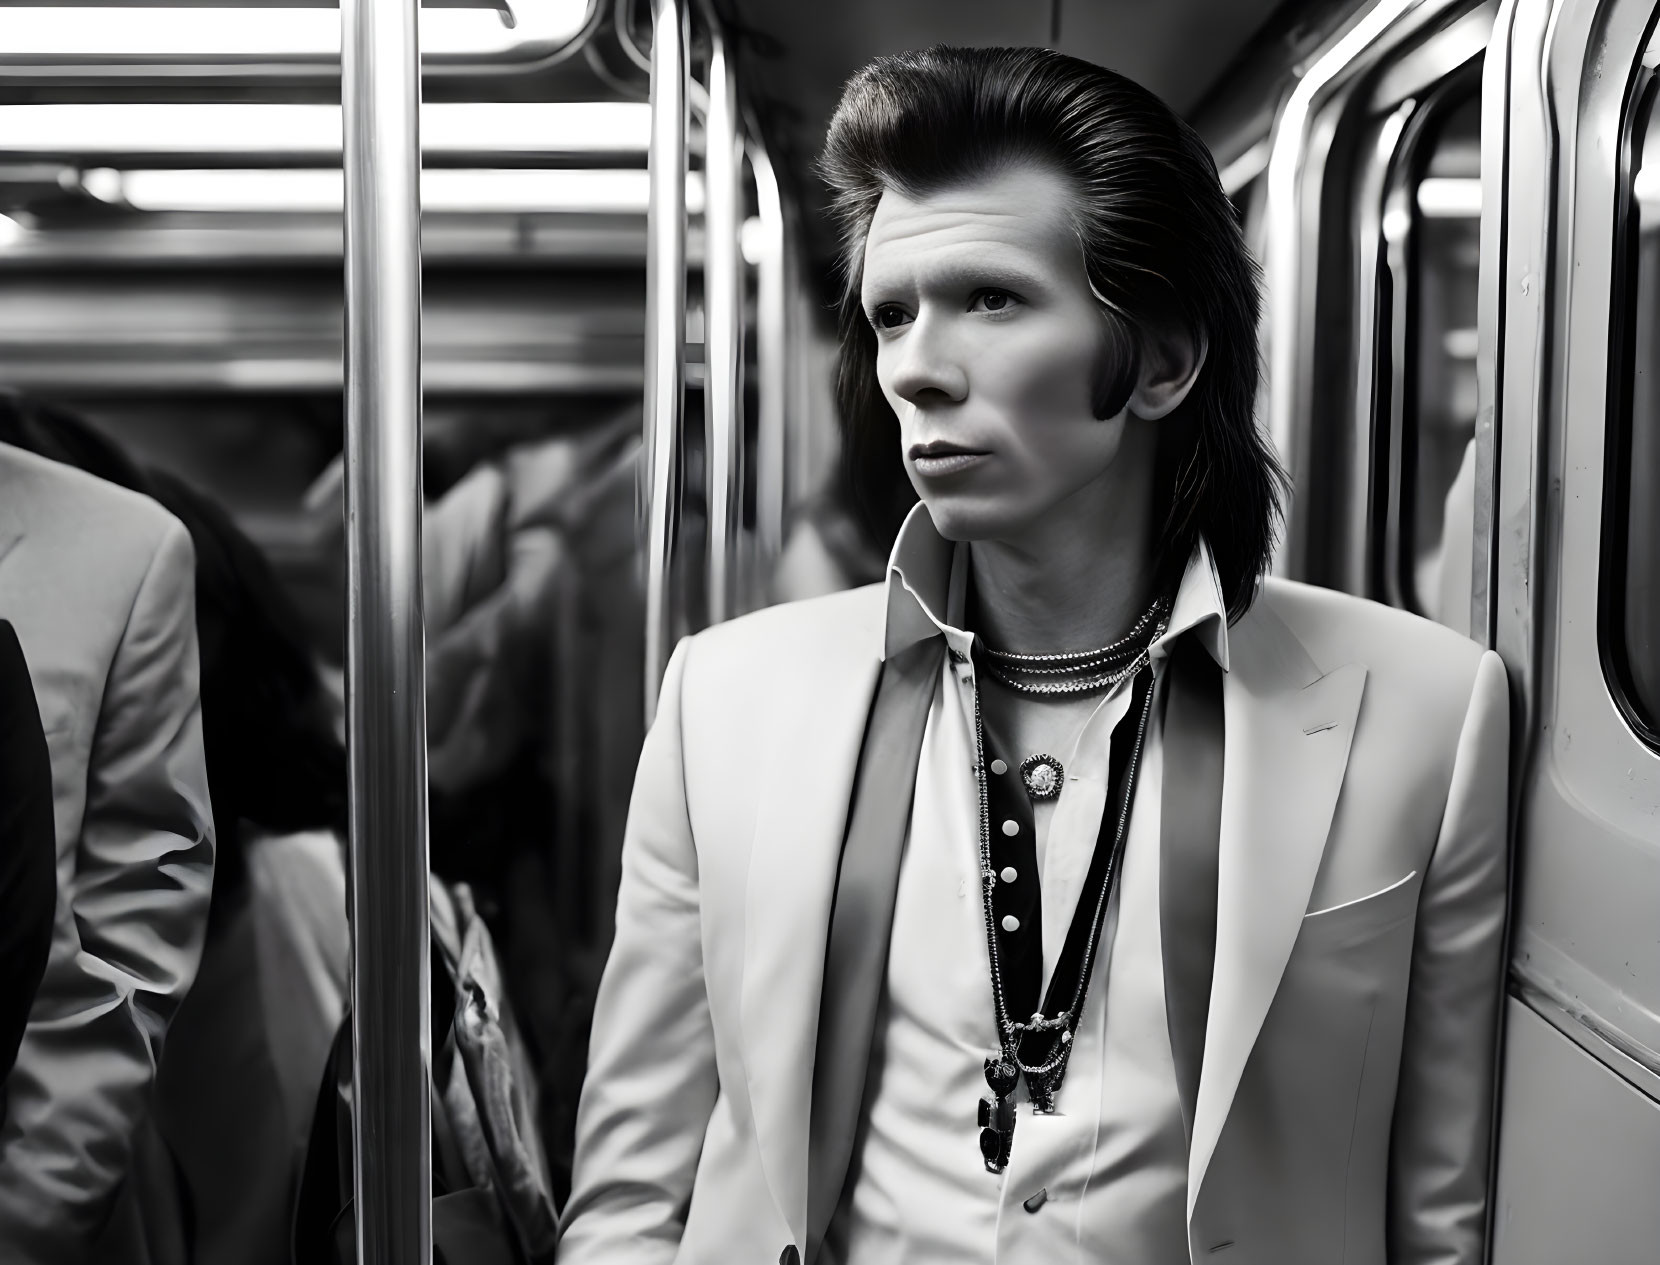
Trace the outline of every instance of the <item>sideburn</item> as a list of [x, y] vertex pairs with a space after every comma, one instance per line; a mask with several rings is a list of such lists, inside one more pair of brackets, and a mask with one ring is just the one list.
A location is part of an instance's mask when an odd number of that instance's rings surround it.
[[1140, 348], [1132, 333], [1113, 317], [1103, 312], [1100, 327], [1100, 349], [1092, 400], [1093, 416], [1102, 421], [1118, 416], [1127, 406], [1139, 376], [1141, 359]]

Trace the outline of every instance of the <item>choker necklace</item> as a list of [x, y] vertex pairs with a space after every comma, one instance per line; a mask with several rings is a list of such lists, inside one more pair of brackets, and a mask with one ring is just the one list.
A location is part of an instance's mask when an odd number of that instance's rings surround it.
[[1137, 672], [1148, 661], [1151, 645], [1163, 631], [1168, 604], [1162, 595], [1156, 598], [1125, 636], [1107, 646], [1092, 650], [1047, 654], [1033, 654], [999, 650], [982, 645], [986, 655], [986, 668], [993, 678], [1014, 691], [1032, 697], [1094, 693], [1114, 687]]

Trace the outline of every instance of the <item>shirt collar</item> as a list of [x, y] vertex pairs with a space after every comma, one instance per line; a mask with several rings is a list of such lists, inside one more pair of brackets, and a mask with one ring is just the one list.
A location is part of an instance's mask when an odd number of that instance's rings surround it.
[[[933, 636], [944, 635], [949, 649], [966, 656], [971, 650], [974, 635], [964, 630], [969, 551], [964, 544], [950, 542], [938, 534], [924, 505], [918, 502], [905, 519], [890, 556], [886, 574], [886, 614], [882, 655], [885, 659]], [[1190, 631], [1225, 672], [1229, 669], [1228, 630], [1225, 604], [1212, 553], [1202, 535], [1196, 543], [1178, 588], [1165, 632], [1152, 646], [1155, 657], [1164, 657], [1175, 638]]]

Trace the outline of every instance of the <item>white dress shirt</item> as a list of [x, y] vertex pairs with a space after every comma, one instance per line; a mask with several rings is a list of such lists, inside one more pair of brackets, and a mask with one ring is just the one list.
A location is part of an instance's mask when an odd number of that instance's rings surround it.
[[[950, 649], [923, 738], [909, 834], [899, 876], [886, 986], [866, 1096], [867, 1118], [856, 1145], [848, 1192], [826, 1241], [837, 1265], [917, 1265], [1076, 1260], [1107, 1265], [1187, 1265], [1186, 1150], [1166, 1021], [1159, 923], [1159, 839], [1163, 754], [1159, 704], [1149, 721], [1122, 866], [1055, 1114], [1034, 1115], [1022, 1084], [1009, 1166], [1001, 1175], [988, 1172], [978, 1150], [977, 1102], [988, 1095], [982, 1062], [998, 1050], [979, 879], [978, 793], [974, 772], [974, 636], [963, 630], [968, 548], [942, 540], [920, 504], [901, 531], [889, 565], [885, 655], [943, 633]], [[1061, 760], [1067, 773], [1059, 799], [1035, 805], [1042, 916], [1043, 988], [1047, 988], [1086, 877], [1107, 797], [1111, 732], [1131, 705], [1132, 680], [1105, 694]], [[1152, 649], [1156, 681], [1173, 637], [1191, 630], [1226, 670], [1226, 612], [1208, 549], [1201, 540], [1181, 581], [1167, 629]]]

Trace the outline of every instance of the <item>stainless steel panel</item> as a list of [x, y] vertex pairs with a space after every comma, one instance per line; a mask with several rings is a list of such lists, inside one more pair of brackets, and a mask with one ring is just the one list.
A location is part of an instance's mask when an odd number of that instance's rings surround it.
[[[1485, 437], [1496, 508], [1490, 557], [1475, 561], [1478, 582], [1491, 567], [1492, 587], [1475, 604], [1511, 674], [1518, 770], [1513, 962], [1517, 979], [1598, 1034], [1583, 1045], [1610, 1068], [1660, 1066], [1660, 941], [1653, 930], [1660, 903], [1660, 758], [1627, 726], [1604, 675], [1598, 625], [1606, 459], [1610, 417], [1615, 281], [1631, 264], [1615, 220], [1623, 174], [1620, 143], [1655, 9], [1654, 0], [1516, 0], [1510, 15], [1504, 127], [1488, 127], [1484, 160], [1502, 144], [1503, 171], [1483, 173], [1487, 188], [1504, 191], [1504, 221], [1490, 228], [1485, 259], [1497, 265], [1483, 308], [1483, 345], [1497, 350], [1498, 362], [1488, 400], [1499, 433]], [[1660, 1232], [1652, 1193], [1660, 1159], [1660, 1113], [1609, 1103], [1589, 1074], [1545, 1081], [1525, 1024], [1516, 1023], [1508, 1036], [1501, 1138], [1499, 1265], [1551, 1260], [1653, 1261]]]
[[1655, 1199], [1656, 1175], [1660, 1173], [1660, 1105], [1608, 1070], [1518, 1000], [1511, 999], [1507, 1007], [1508, 1054], [1502, 1098], [1504, 1128], [1497, 1160], [1493, 1252], [1494, 1265], [1653, 1265], [1660, 1250], [1660, 1200]]

